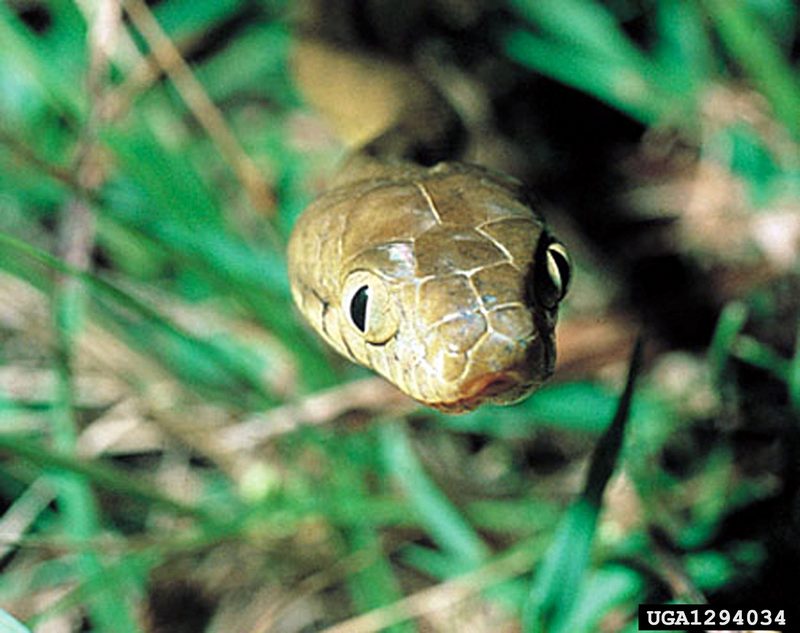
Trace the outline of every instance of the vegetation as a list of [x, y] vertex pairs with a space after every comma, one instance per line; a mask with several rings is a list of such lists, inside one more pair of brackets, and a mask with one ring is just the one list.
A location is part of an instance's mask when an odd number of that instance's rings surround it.
[[[576, 261], [577, 276], [560, 325], [561, 364], [555, 380], [522, 404], [450, 417], [404, 403], [378, 379], [332, 355], [300, 321], [290, 302], [283, 249], [296, 216], [319, 191], [343, 152], [294, 90], [287, 67], [291, 8], [278, 0], [73, 0], [6, 0], [0, 11], [0, 608], [35, 630], [114, 632], [463, 630], [636, 631], [636, 604], [672, 601], [796, 609], [785, 575], [800, 566], [800, 283], [800, 104], [798, 8], [791, 0], [512, 0], [507, 4], [465, 2], [460, 13], [427, 7], [422, 57], [466, 86], [464, 110], [489, 101], [494, 142], [486, 153], [539, 187]], [[646, 351], [632, 403], [621, 397], [633, 341], [644, 330]]]

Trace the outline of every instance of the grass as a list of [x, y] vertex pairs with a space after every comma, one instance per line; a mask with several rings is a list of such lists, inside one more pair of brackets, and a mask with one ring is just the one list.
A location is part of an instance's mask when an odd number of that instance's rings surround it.
[[[775, 583], [769, 568], [798, 555], [791, 520], [730, 531], [740, 514], [791, 499], [793, 475], [777, 445], [797, 445], [800, 375], [796, 300], [755, 283], [724, 292], [715, 333], [701, 348], [683, 349], [653, 335], [635, 392], [622, 390], [629, 343], [639, 326], [627, 315], [609, 361], [579, 363], [525, 402], [454, 417], [422, 409], [398, 414], [385, 387], [323, 348], [296, 316], [286, 280], [284, 247], [293, 224], [341, 153], [293, 89], [286, 61], [292, 41], [284, 4], [275, 0], [167, 0], [157, 3], [98, 3], [100, 14], [70, 0], [0, 3], [0, 474], [0, 630], [52, 627], [103, 632], [282, 630], [376, 631], [461, 630], [590, 631], [635, 631], [638, 602], [726, 600], [740, 588]], [[654, 134], [669, 130], [693, 148], [692, 165], [717, 169], [745, 192], [726, 219], [747, 236], [741, 249], [732, 229], [722, 251], [696, 233], [686, 237], [688, 255], [711, 271], [726, 268], [747, 279], [754, 257], [772, 271], [770, 281], [791, 287], [798, 261], [759, 237], [762, 224], [798, 207], [800, 92], [795, 59], [797, 10], [792, 2], [513, 0], [505, 12], [487, 12], [493, 48], [481, 60], [501, 65], [506, 80], [554, 80], [590, 97]], [[563, 337], [577, 336], [588, 310], [591, 322], [617, 322], [621, 292], [593, 277], [596, 259], [576, 249], [580, 278], [562, 316]], [[712, 97], [723, 90], [739, 98], [733, 116]], [[699, 200], [716, 189], [697, 180]]]

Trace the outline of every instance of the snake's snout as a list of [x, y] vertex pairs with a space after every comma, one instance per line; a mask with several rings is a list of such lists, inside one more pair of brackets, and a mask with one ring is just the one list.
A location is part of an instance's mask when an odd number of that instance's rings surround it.
[[489, 336], [485, 342], [495, 343], [491, 347], [494, 357], [490, 359], [478, 348], [476, 362], [467, 366], [466, 370], [461, 379], [450, 385], [449, 396], [431, 404], [436, 408], [449, 413], [469, 412], [484, 403], [511, 404], [522, 399], [549, 378], [553, 371], [555, 351], [551, 337], [538, 335], [525, 338], [515, 343], [497, 338], [493, 342]]
[[506, 404], [518, 400], [526, 395], [533, 386], [522, 374], [512, 371], [507, 372], [497, 372], [481, 376], [465, 386], [460, 397], [454, 401], [437, 403], [436, 408], [451, 413], [455, 413], [469, 411], [474, 409], [484, 402], [493, 402], [501, 404]]

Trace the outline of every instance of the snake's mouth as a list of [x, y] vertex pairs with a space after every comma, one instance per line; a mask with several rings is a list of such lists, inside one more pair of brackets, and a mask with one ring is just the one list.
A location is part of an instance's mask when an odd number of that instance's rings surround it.
[[530, 391], [531, 386], [529, 382], [524, 381], [522, 376], [516, 372], [510, 371], [504, 371], [486, 374], [475, 379], [465, 385], [459, 398], [452, 401], [432, 403], [431, 406], [449, 413], [457, 413], [469, 411], [488, 401], [507, 404], [518, 400]]

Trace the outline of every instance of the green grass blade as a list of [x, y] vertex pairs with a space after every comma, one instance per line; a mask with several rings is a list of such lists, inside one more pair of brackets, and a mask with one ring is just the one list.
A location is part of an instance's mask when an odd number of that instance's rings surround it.
[[529, 633], [542, 633], [552, 631], [559, 631], [571, 613], [575, 602], [581, 594], [582, 579], [588, 563], [599, 510], [584, 499], [580, 499], [571, 506], [558, 528], [552, 543], [536, 573], [535, 580], [523, 611], [524, 632]]
[[380, 432], [381, 449], [387, 469], [408, 498], [411, 505], [417, 512], [423, 526], [432, 538], [453, 560], [462, 572], [486, 562], [489, 552], [487, 547], [469, 523], [426, 473], [414, 452], [405, 431], [399, 423], [382, 422]]
[[[73, 118], [84, 111], [84, 101], [82, 93], [82, 74], [73, 75], [62, 67], [53, 63], [48, 53], [21, 22], [12, 9], [10, 3], [0, 3], [0, 42], [2, 42], [1, 65], [10, 64], [17, 69], [16, 76], [19, 87], [30, 91], [57, 111]], [[25, 111], [19, 111], [20, 120], [24, 120], [23, 116]], [[11, 95], [5, 95], [0, 101], [8, 99]]]
[[780, 49], [761, 21], [748, 8], [746, 3], [727, 0], [703, 0], [703, 4], [712, 20], [723, 42], [735, 59], [747, 73], [754, 84], [770, 102], [776, 114], [787, 128], [796, 138], [800, 139], [800, 81], [796, 70], [791, 67], [785, 54]]
[[[211, 98], [216, 102], [221, 102], [245, 90], [258, 90], [266, 84], [270, 84], [270, 99], [277, 100], [282, 104], [293, 105], [297, 104], [297, 96], [287, 71], [287, 62], [292, 41], [291, 35], [286, 24], [276, 22], [251, 28], [228, 47], [202, 65], [197, 71], [198, 78], [207, 89]], [[282, 155], [275, 153], [274, 158], [281, 159]], [[243, 142], [247, 143], [249, 139], [243, 137]]]
[[[19, 257], [28, 258], [51, 269], [71, 276], [84, 282], [101, 296], [111, 301], [111, 303], [134, 313], [167, 340], [191, 351], [207, 363], [218, 368], [220, 377], [234, 379], [233, 393], [249, 392], [254, 398], [252, 406], [267, 406], [275, 401], [252, 366], [246, 365], [238, 355], [210, 341], [195, 337], [148, 305], [110, 283], [95, 275], [75, 269], [44, 251], [6, 234], [0, 232], [0, 253], [5, 252], [9, 258]], [[153, 353], [158, 353], [159, 349], [153, 349]]]
[[[115, 130], [106, 130], [102, 139], [113, 151], [127, 183], [135, 183], [138, 190], [147, 194], [147, 207], [140, 210], [148, 219], [163, 217], [180, 221], [189, 229], [201, 228], [223, 230], [224, 224], [218, 192], [211, 187], [202, 176], [198, 167], [187, 153], [187, 147], [175, 140], [170, 147], [150, 129], [151, 125], [141, 120], [135, 128], [136, 133], [125, 133]], [[158, 211], [154, 218], [154, 207]]]
[[578, 48], [572, 48], [523, 30], [517, 30], [506, 35], [504, 46], [511, 58], [534, 70], [589, 94], [645, 124], [651, 124], [658, 120], [668, 103], [654, 88], [649, 79], [652, 73], [645, 74], [636, 66], [616, 64]]
[[602, 628], [602, 619], [610, 612], [615, 609], [624, 609], [628, 612], [631, 603], [639, 602], [641, 594], [643, 582], [641, 575], [636, 571], [622, 567], [611, 567], [598, 570], [589, 575], [570, 619], [565, 628], [570, 633], [595, 633]]
[[486, 405], [472, 412], [456, 416], [434, 412], [438, 423], [444, 427], [456, 431], [480, 433], [498, 437], [515, 438], [526, 438], [537, 428], [549, 427], [564, 430], [598, 434], [604, 431], [613, 415], [617, 400], [613, 393], [596, 384], [587, 382], [573, 382], [547, 385], [519, 404], [508, 406], [498, 406]]
[[734, 342], [733, 355], [737, 358], [752, 365], [766, 370], [770, 372], [781, 380], [788, 383], [790, 380], [791, 366], [791, 362], [766, 345], [749, 336], [742, 335]]
[[[28, 620], [29, 625], [35, 630], [55, 615], [82, 608], [96, 600], [96, 596], [112, 588], [122, 592], [122, 596], [132, 596], [140, 593], [148, 572], [161, 560], [160, 556], [149, 548], [142, 552], [138, 551], [130, 552], [113, 560], [106, 560], [101, 568], [90, 569], [78, 583], [60, 597]], [[92, 630], [104, 633], [116, 633], [122, 630], [113, 619], [110, 626], [101, 627], [96, 625]]]
[[526, 633], [553, 633], [565, 631], [582, 589], [601, 506], [603, 492], [613, 472], [621, 450], [637, 377], [641, 366], [642, 344], [640, 339], [636, 344], [632, 357], [627, 381], [613, 421], [598, 443], [593, 456], [582, 495], [570, 508], [557, 530], [552, 544], [548, 550], [534, 579], [528, 599], [523, 610], [523, 628]]
[[710, 39], [705, 27], [704, 17], [697, 4], [683, 0], [662, 0], [656, 5], [659, 40], [654, 55], [659, 61], [659, 66], [667, 70], [675, 83], [683, 90], [695, 93], [714, 76], [714, 53]]
[[23, 625], [4, 610], [0, 609], [0, 633], [31, 633], [30, 630]]
[[642, 54], [619, 28], [616, 17], [602, 4], [593, 0], [511, 0], [514, 6], [520, 14], [553, 37], [573, 49], [582, 49], [585, 54], [602, 58], [611, 63], [621, 66], [634, 66], [642, 62]]
[[[386, 557], [378, 532], [371, 526], [363, 524], [348, 531], [347, 540], [352, 551], [369, 557], [370, 562], [363, 568], [348, 577], [348, 588], [357, 612], [364, 613], [396, 602], [403, 597], [400, 586], [390, 563]], [[392, 626], [385, 630], [395, 633], [410, 633], [417, 630], [413, 624], [407, 622]]]
[[800, 323], [798, 323], [796, 336], [794, 354], [789, 366], [788, 373], [788, 384], [790, 401], [795, 411], [800, 415]]
[[[73, 471], [62, 470], [54, 475], [52, 479], [57, 489], [58, 503], [66, 534], [77, 543], [88, 542], [100, 532], [99, 513], [93, 493], [86, 480]], [[76, 423], [72, 402], [72, 380], [67, 361], [59, 353], [56, 402], [51, 414], [53, 443], [66, 461], [74, 461], [70, 456], [74, 452], [76, 444]], [[107, 584], [88, 601], [89, 612], [98, 630], [125, 633], [136, 633], [139, 629], [134, 620], [120, 587]], [[104, 566], [100, 557], [93, 551], [84, 551], [77, 555], [74, 563], [80, 578], [104, 575]], [[14, 449], [19, 457], [24, 454], [27, 447], [29, 456], [36, 454], [42, 455], [33, 444], [22, 447], [16, 439]], [[72, 293], [68, 290], [58, 296], [58, 309], [64, 310], [64, 303], [71, 303]], [[61, 326], [59, 330], [62, 339], [71, 338], [75, 328]], [[0, 451], [8, 437], [3, 435], [0, 439]], [[68, 316], [59, 320], [62, 324], [69, 320]]]
[[583, 494], [583, 498], [598, 509], [602, 502], [602, 497], [607, 484], [612, 475], [622, 448], [625, 430], [630, 417], [636, 381], [641, 368], [643, 343], [640, 337], [636, 342], [632, 355], [625, 388], [620, 398], [617, 410], [611, 424], [600, 439], [594, 451]]
[[724, 307], [720, 314], [707, 354], [709, 365], [716, 384], [722, 384], [728, 360], [733, 353], [734, 344], [746, 322], [748, 317], [747, 307], [741, 302], [733, 302]]
[[43, 469], [67, 472], [85, 479], [112, 492], [124, 495], [178, 514], [191, 516], [208, 521], [212, 521], [212, 517], [206, 509], [183, 502], [166, 495], [154, 486], [150, 486], [130, 477], [124, 472], [101, 463], [83, 460], [60, 451], [43, 448], [36, 443], [16, 435], [0, 434], [0, 452], [26, 460]]
[[676, 110], [685, 108], [687, 100], [693, 99], [693, 91], [686, 84], [685, 75], [670, 64], [663, 64], [658, 56], [646, 55], [622, 30], [615, 15], [601, 3], [594, 0], [511, 0], [517, 11], [531, 22], [537, 32], [519, 29], [508, 34], [505, 40], [506, 51], [513, 59], [534, 70], [588, 93], [645, 124], [654, 124], [667, 115], [677, 116]]
[[173, 39], [179, 41], [204, 32], [231, 18], [241, 7], [246, 0], [171, 0], [170, 2], [158, 4], [154, 8], [154, 14], [163, 30]]

